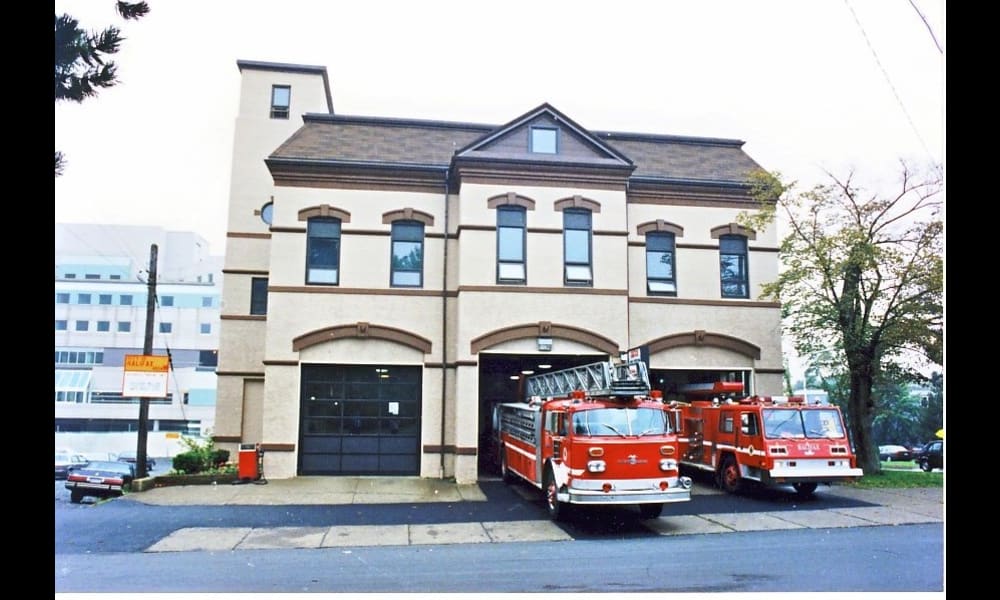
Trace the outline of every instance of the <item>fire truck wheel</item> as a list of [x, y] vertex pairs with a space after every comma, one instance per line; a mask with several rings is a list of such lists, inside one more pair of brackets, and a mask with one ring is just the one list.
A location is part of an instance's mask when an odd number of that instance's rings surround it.
[[663, 503], [658, 503], [654, 504], [639, 504], [640, 513], [641, 519], [653, 519], [657, 518], [661, 515], [663, 507]]
[[804, 482], [802, 483], [796, 483], [792, 485], [799, 496], [811, 496], [817, 487], [817, 482]]
[[509, 484], [513, 483], [515, 480], [513, 473], [509, 470], [507, 462], [506, 450], [504, 448], [501, 458], [501, 471], [502, 479], [504, 483]]
[[718, 475], [718, 481], [721, 488], [726, 492], [732, 494], [737, 494], [742, 491], [743, 486], [740, 471], [735, 459], [731, 456], [726, 456], [723, 460]]
[[566, 512], [564, 504], [558, 500], [556, 495], [558, 490], [558, 487], [553, 473], [551, 467], [547, 467], [543, 481], [543, 491], [545, 496], [546, 508], [549, 516], [554, 522], [564, 518]]

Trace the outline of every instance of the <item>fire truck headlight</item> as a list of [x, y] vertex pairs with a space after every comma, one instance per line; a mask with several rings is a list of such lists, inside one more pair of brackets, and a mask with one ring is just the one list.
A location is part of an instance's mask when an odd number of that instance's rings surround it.
[[594, 473], [598, 473], [606, 471], [606, 465], [605, 461], [601, 460], [592, 460], [587, 462], [587, 468], [588, 472]]
[[661, 459], [659, 463], [661, 470], [666, 471], [676, 470], [678, 467], [678, 462], [674, 459]]

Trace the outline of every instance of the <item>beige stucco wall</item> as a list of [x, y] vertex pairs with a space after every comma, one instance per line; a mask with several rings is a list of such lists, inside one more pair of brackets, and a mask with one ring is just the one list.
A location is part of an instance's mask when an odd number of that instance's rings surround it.
[[221, 325], [219, 347], [219, 360], [217, 370], [221, 372], [242, 372], [260, 373], [263, 369], [262, 362], [264, 358], [264, 340], [266, 323], [262, 321], [223, 319]]

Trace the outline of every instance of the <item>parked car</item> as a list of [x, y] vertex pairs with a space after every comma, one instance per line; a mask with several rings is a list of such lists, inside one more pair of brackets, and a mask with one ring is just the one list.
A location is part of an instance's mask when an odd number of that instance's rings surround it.
[[[137, 455], [135, 451], [125, 451], [118, 454], [117, 461], [126, 462], [132, 464], [133, 466], [137, 466]], [[153, 470], [156, 464], [155, 460], [151, 457], [147, 455], [146, 460], [146, 472], [148, 473]]]
[[907, 461], [912, 459], [912, 452], [907, 448], [900, 445], [883, 445], [878, 447], [879, 453], [879, 457], [881, 461]]
[[914, 456], [914, 460], [923, 471], [929, 472], [936, 468], [943, 469], [943, 440], [935, 440], [925, 444], [921, 450]]
[[66, 479], [70, 470], [84, 465], [88, 463], [88, 459], [82, 455], [68, 452], [69, 451], [55, 451], [55, 479], [60, 480]]
[[84, 496], [104, 498], [120, 496], [130, 489], [135, 476], [134, 465], [121, 461], [91, 461], [87, 465], [73, 469], [68, 475], [65, 485], [66, 489], [70, 490], [70, 500], [74, 503], [80, 503]]

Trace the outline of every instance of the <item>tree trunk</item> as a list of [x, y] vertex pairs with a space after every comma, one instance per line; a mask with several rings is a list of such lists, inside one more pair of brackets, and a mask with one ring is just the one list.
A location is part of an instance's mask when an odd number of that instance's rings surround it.
[[850, 373], [850, 389], [849, 408], [850, 426], [853, 436], [854, 447], [858, 460], [858, 466], [862, 468], [865, 475], [872, 475], [881, 473], [881, 467], [877, 447], [874, 442], [872, 431], [872, 427], [875, 415], [874, 404], [872, 397], [873, 379], [869, 374], [871, 368], [866, 368], [863, 373], [858, 369], [852, 369]]

